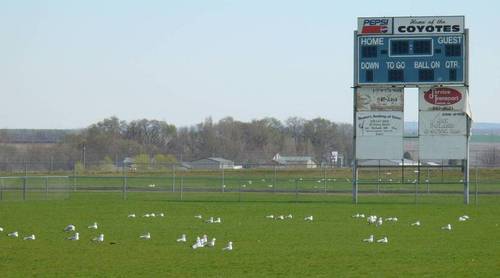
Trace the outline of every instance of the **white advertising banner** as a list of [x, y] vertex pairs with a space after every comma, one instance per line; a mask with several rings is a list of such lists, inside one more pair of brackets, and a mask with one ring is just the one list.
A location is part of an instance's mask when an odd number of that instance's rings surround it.
[[419, 111], [450, 111], [469, 112], [468, 106], [468, 92], [466, 87], [419, 87]]
[[392, 111], [388, 112], [356, 112], [356, 159], [402, 159], [403, 155], [403, 120], [404, 122], [403, 112], [396, 112]]
[[419, 136], [454, 136], [461, 135], [465, 136], [467, 133], [467, 119], [464, 112], [459, 112], [427, 111], [419, 111]]
[[419, 136], [419, 160], [430, 160], [453, 159], [466, 159], [467, 149], [467, 136]]
[[365, 136], [403, 136], [403, 112], [376, 112], [373, 111], [369, 112], [356, 112], [356, 134], [358, 137]]
[[460, 34], [464, 33], [465, 29], [464, 30], [465, 21], [464, 16], [438, 16], [434, 17], [394, 17], [393, 24], [393, 34], [409, 35], [430, 34]]
[[358, 89], [357, 92], [356, 101], [357, 111], [403, 111], [404, 105], [404, 97], [403, 88], [370, 88], [364, 87]]

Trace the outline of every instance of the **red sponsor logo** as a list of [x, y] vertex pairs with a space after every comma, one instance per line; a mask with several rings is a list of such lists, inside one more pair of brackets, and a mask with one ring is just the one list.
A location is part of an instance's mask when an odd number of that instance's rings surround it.
[[438, 105], [442, 106], [447, 105], [451, 105], [459, 102], [462, 98], [462, 93], [455, 89], [451, 88], [441, 87], [443, 88], [435, 88], [431, 89], [424, 93], [424, 99], [429, 103], [434, 105]]

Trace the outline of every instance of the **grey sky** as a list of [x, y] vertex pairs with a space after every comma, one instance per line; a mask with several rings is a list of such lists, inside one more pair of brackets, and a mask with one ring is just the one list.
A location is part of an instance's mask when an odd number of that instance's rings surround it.
[[[3, 99], [0, 114], [0, 128], [79, 128], [114, 115], [125, 120], [144, 118], [160, 119], [178, 125], [192, 125], [211, 115], [216, 120], [226, 116], [245, 121], [271, 116], [282, 120], [292, 115], [306, 118], [321, 117], [340, 122], [352, 122], [352, 35], [358, 16], [448, 15], [465, 15], [471, 38], [470, 92], [474, 121], [499, 122], [500, 111], [497, 107], [500, 91], [499, 50], [500, 41], [497, 26], [499, 5], [497, 1], [345, 1], [338, 3], [326, 1], [13, 1], [0, 1], [0, 93]], [[407, 108], [414, 108], [406, 114], [407, 120], [416, 120], [416, 97], [407, 97]]]

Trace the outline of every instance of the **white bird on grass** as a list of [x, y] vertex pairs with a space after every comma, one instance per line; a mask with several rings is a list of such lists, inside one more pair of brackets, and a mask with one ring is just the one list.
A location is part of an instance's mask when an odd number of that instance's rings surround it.
[[156, 217], [156, 214], [154, 213], [150, 213], [150, 217]]
[[207, 220], [206, 219], [206, 223], [212, 224], [213, 222], [214, 224], [214, 219], [215, 218], [211, 217]]
[[223, 250], [225, 250], [229, 251], [233, 250], [233, 248], [232, 241], [229, 241], [227, 246], [222, 249]]
[[99, 236], [92, 239], [93, 242], [99, 242], [97, 243], [101, 242], [104, 242], [104, 234], [100, 234]]
[[222, 222], [220, 217], [217, 217], [217, 219], [215, 219], [213, 223], [221, 223]]
[[205, 233], [201, 239], [201, 243], [204, 247], [207, 243], [208, 241], [208, 237]]
[[383, 224], [383, 220], [382, 217], [380, 217], [377, 219], [376, 226], [378, 227], [382, 225]]
[[192, 248], [195, 249], [203, 247], [203, 245], [199, 236], [198, 238], [197, 236], [196, 243], [192, 245]]
[[23, 238], [23, 240], [35, 240], [36, 238], [34, 234], [31, 235]]
[[147, 185], [151, 188], [153, 188], [157, 186], [154, 184], [151, 184]]
[[367, 222], [370, 224], [374, 224], [377, 220], [377, 216], [373, 215], [367, 217]]
[[79, 233], [77, 232], [72, 236], [67, 238], [68, 240], [77, 241], [79, 240]]
[[396, 217], [388, 217], [390, 218], [386, 218], [385, 221], [389, 221], [396, 222], [398, 221], [398, 218]]
[[75, 225], [69, 224], [71, 225], [66, 226], [64, 229], [65, 232], [75, 231], [76, 228]]
[[142, 239], [147, 240], [151, 239], [151, 236], [149, 232], [147, 233], [139, 236], [141, 237], [138, 238]]
[[303, 219], [306, 221], [313, 221], [313, 216], [311, 215], [312, 216], [307, 216]]
[[148, 218], [151, 216], [149, 215], [151, 214], [147, 213], [142, 216]]
[[288, 215], [284, 218], [291, 219], [293, 218], [293, 215], [291, 214]]
[[373, 243], [374, 241], [374, 235], [370, 235], [369, 238], [363, 239], [363, 242]]
[[91, 225], [87, 227], [90, 229], [98, 229], [98, 223], [96, 222], [95, 222]]
[[383, 237], [382, 239], [377, 240], [377, 243], [388, 243], [388, 238], [387, 237]]
[[1, 226], [0, 228], [0, 232], [3, 232], [4, 230]]
[[205, 245], [208, 247], [214, 247], [215, 245], [216, 238], [212, 238], [212, 240]]
[[17, 231], [15, 231], [8, 234], [9, 237], [13, 237], [17, 238], [19, 236]]
[[270, 214], [272, 215], [267, 215], [266, 218], [269, 219], [274, 219], [274, 215]]
[[452, 228], [451, 224], [447, 224], [446, 226], [442, 227], [441, 228], [441, 229], [446, 230], [452, 230]]
[[134, 214], [130, 214], [129, 213], [128, 218], [134, 218], [137, 216]]
[[278, 216], [276, 219], [279, 220], [284, 220], [285, 219], [283, 215]]
[[416, 222], [409, 224], [412, 226], [420, 226], [421, 225], [420, 221], [417, 220]]
[[187, 241], [186, 236], [185, 234], [182, 234], [180, 238], [177, 239], [177, 242], [186, 242]]
[[194, 217], [198, 219], [202, 219], [202, 215], [195, 215]]
[[468, 215], [463, 215], [462, 217], [467, 219], [468, 221], [470, 219]]
[[159, 213], [159, 215], [158, 213], [159, 217], [164, 217], [164, 213]]
[[467, 220], [467, 219], [461, 216], [458, 218], [459, 222], [463, 222]]

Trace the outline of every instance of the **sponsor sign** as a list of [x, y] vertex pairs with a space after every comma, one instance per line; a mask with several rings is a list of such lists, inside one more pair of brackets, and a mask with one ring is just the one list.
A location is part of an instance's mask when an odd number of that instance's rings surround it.
[[468, 101], [467, 100], [468, 93], [466, 87], [419, 87], [419, 111], [453, 111], [468, 112], [467, 105]]
[[467, 155], [467, 136], [419, 136], [419, 160], [430, 160], [453, 159], [466, 159]]
[[457, 112], [449, 111], [451, 112], [435, 111], [419, 111], [419, 136], [455, 136], [459, 135], [464, 136], [467, 134], [467, 119], [464, 112]]
[[393, 21], [394, 27], [394, 34], [414, 35], [429, 34], [459, 34], [464, 33], [464, 16], [440, 16], [436, 17], [395, 17]]
[[403, 136], [403, 112], [356, 112], [356, 134], [358, 137], [369, 136], [367, 137], [378, 136]]
[[392, 34], [392, 27], [393, 17], [374, 17], [372, 18], [358, 18], [358, 34], [362, 35], [367, 34]]
[[404, 103], [404, 99], [403, 88], [370, 88], [364, 87], [358, 89], [357, 92], [356, 99], [357, 111], [403, 111]]

